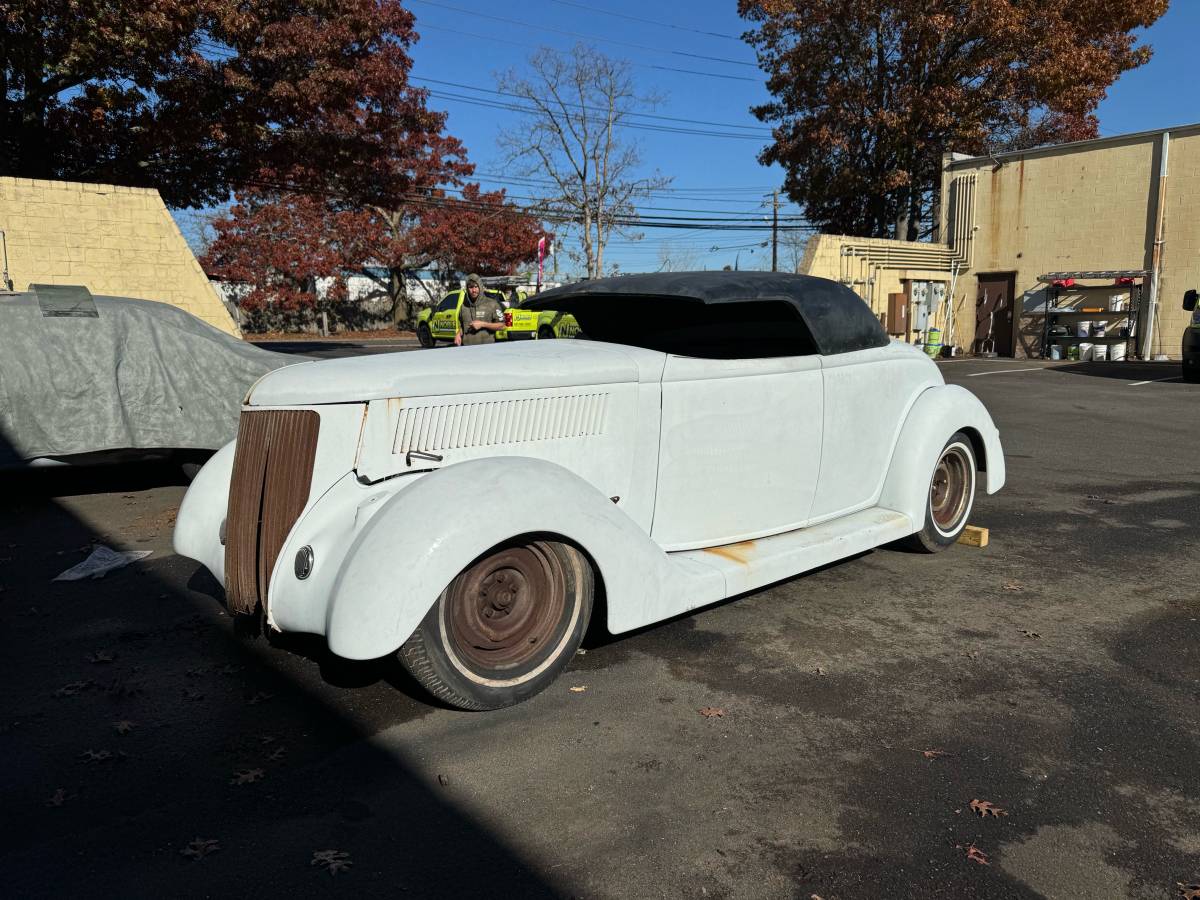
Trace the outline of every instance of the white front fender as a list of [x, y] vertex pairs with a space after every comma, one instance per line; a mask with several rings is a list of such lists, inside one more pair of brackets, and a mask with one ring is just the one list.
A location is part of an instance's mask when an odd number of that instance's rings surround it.
[[410, 635], [451, 580], [483, 552], [515, 536], [538, 533], [557, 535], [576, 543], [593, 559], [607, 595], [610, 631], [619, 632], [643, 623], [648, 603], [679, 586], [679, 570], [619, 506], [579, 476], [556, 464], [525, 457], [500, 457], [463, 462], [426, 474], [389, 497], [356, 534], [339, 568], [329, 596], [324, 630], [332, 652], [350, 659], [372, 659], [395, 651]]
[[235, 453], [235, 441], [231, 441], [210, 458], [196, 475], [184, 497], [177, 515], [173, 538], [173, 548], [177, 554], [198, 561], [208, 569], [219, 582], [224, 583], [224, 547], [221, 541], [221, 526], [227, 515], [229, 489]]

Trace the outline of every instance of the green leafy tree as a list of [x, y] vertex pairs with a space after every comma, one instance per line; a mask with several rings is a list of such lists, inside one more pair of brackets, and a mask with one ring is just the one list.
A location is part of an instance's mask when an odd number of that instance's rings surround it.
[[1138, 45], [1132, 30], [1152, 25], [1167, 9], [1168, 0], [738, 0], [739, 13], [755, 26], [745, 37], [756, 48], [773, 100], [752, 110], [759, 119], [774, 125], [774, 140], [759, 156], [764, 164], [778, 163], [786, 170], [785, 189], [791, 199], [803, 205], [810, 221], [826, 230], [858, 235], [916, 239], [930, 213], [943, 151], [983, 152], [1093, 137], [1096, 133], [1095, 111], [1109, 86], [1123, 73], [1148, 62], [1151, 48]]

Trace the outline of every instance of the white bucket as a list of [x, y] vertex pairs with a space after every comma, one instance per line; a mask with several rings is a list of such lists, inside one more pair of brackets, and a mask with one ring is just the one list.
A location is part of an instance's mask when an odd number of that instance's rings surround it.
[[1113, 361], [1118, 361], [1126, 359], [1127, 346], [1125, 342], [1121, 342], [1110, 345], [1109, 352], [1109, 359]]
[[1087, 337], [1091, 336], [1091, 321], [1080, 321], [1076, 323], [1076, 337]]
[[1098, 343], [1093, 347], [1093, 361], [1108, 361], [1108, 347], [1106, 344]]
[[1093, 359], [1093, 352], [1094, 346], [1092, 343], [1084, 342], [1079, 343], [1079, 357], [1080, 361], [1089, 361]]

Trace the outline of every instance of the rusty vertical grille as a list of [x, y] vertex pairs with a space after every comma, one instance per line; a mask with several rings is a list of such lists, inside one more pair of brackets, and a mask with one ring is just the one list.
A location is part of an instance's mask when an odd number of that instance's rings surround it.
[[315, 411], [295, 410], [243, 411], [240, 421], [231, 482], [226, 527], [226, 592], [231, 611], [249, 613], [266, 600], [268, 582], [284, 541], [306, 504], [309, 494], [319, 428], [319, 416]]

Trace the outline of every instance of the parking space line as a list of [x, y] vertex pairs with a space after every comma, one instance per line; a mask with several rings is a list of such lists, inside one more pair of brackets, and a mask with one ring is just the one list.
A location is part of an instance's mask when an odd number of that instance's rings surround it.
[[1127, 386], [1140, 386], [1152, 383], [1170, 382], [1177, 381], [1182, 381], [1182, 376], [1177, 376], [1179, 375], [1157, 379], [1153, 379], [1129, 383]]
[[969, 374], [965, 377], [977, 377], [985, 375], [1005, 374], [1014, 373], [1036, 371], [1042, 371], [1044, 367], [1029, 367], [1017, 369], [1007, 369], [993, 370]]

